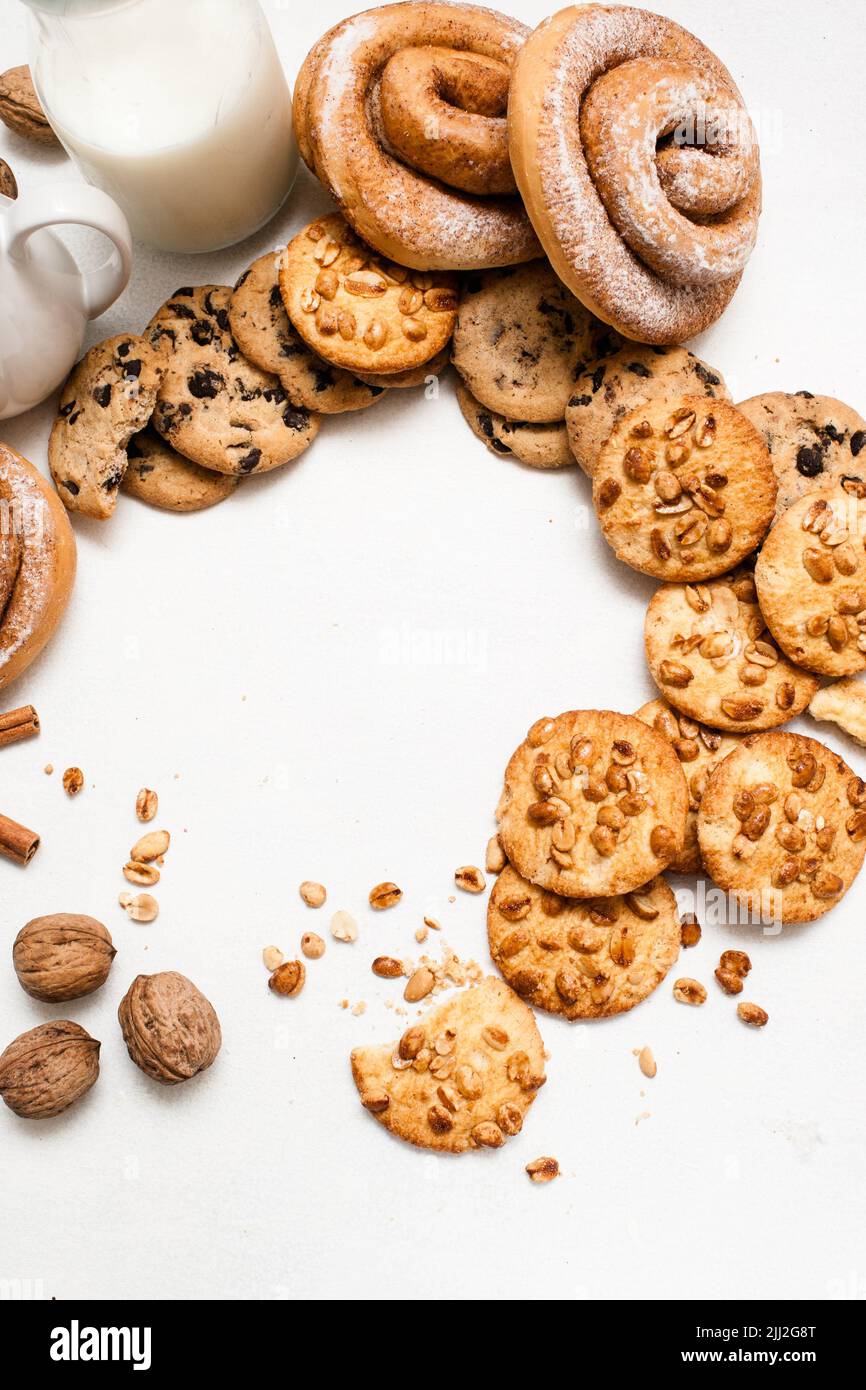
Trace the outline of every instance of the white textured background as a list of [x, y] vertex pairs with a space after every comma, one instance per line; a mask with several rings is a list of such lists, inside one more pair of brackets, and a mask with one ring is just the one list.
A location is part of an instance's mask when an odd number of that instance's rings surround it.
[[[652, 585], [615, 564], [595, 532], [580, 529], [590, 494], [581, 474], [542, 475], [491, 455], [468, 433], [446, 381], [438, 402], [400, 391], [368, 413], [327, 420], [314, 447], [295, 465], [246, 485], [230, 503], [200, 516], [169, 517], [123, 498], [110, 525], [76, 521], [81, 570], [70, 613], [52, 646], [0, 704], [36, 703], [44, 736], [0, 754], [0, 808], [43, 833], [43, 848], [27, 872], [1, 861], [0, 1045], [41, 1020], [69, 1013], [103, 1041], [101, 1079], [85, 1101], [56, 1121], [24, 1123], [3, 1109], [0, 1280], [47, 1297], [731, 1297], [864, 1297], [864, 879], [827, 920], [763, 939], [753, 930], [711, 928], [679, 967], [711, 986], [704, 1009], [676, 1006], [668, 983], [633, 1013], [609, 1022], [571, 1026], [541, 1017], [550, 1075], [522, 1134], [502, 1151], [441, 1160], [393, 1142], [358, 1105], [346, 1058], [353, 1043], [397, 1036], [384, 1002], [399, 990], [369, 973], [374, 954], [409, 954], [423, 911], [435, 910], [459, 953], [486, 961], [485, 899], [447, 901], [456, 865], [481, 860], [506, 759], [533, 718], [577, 706], [635, 707], [654, 693], [642, 658], [642, 613]], [[853, 135], [864, 123], [864, 31], [857, 4], [668, 1], [665, 12], [693, 29], [727, 62], [763, 129], [765, 208], [759, 245], [729, 313], [697, 346], [740, 398], [767, 389], [812, 389], [864, 406], [862, 329], [865, 172]], [[216, 1066], [192, 1085], [159, 1089], [128, 1062], [114, 1013], [133, 975], [166, 968], [187, 972], [218, 1007], [226, 1040]], [[32, 916], [59, 910], [93, 913], [111, 928], [119, 952], [107, 987], [65, 1010], [35, 1004], [18, 988], [8, 955], [15, 932]], [[233, 251], [196, 260], [139, 250], [131, 286], [88, 339], [139, 328], [181, 282], [231, 281], [262, 250], [283, 241], [326, 205], [305, 170], [287, 207], [265, 232]], [[116, 904], [121, 866], [138, 831], [132, 800], [143, 782], [160, 791], [160, 821], [174, 832], [154, 926], [132, 925]], [[271, 997], [259, 953], [271, 941], [294, 955], [303, 929], [322, 931], [338, 906], [358, 914], [362, 937], [353, 947], [331, 942], [298, 1001]], [[314, 38], [348, 11], [347, 0], [266, 4], [290, 79]], [[711, 979], [720, 949], [746, 946], [755, 965], [746, 993], [770, 1010], [765, 1031], [746, 1030]], [[0, 127], [0, 147], [25, 189], [70, 173], [61, 158], [32, 150]], [[48, 407], [0, 426], [0, 436], [45, 469]], [[7, 0], [0, 21], [2, 67], [25, 60], [24, 12]], [[373, 918], [365, 895], [383, 877], [406, 889], [399, 909]], [[522, 1166], [543, 1152], [559, 1157], [563, 1178], [538, 1190]], [[328, 909], [310, 913], [295, 892], [305, 876], [329, 885]], [[87, 791], [69, 803], [58, 775], [70, 763], [85, 769]], [[631, 1048], [652, 1045], [659, 1076], [645, 1083]], [[512, 11], [534, 24], [548, 5], [513, 0]], [[369, 1002], [364, 1018], [340, 1011], [340, 998]], [[827, 736], [862, 771], [856, 749]]]

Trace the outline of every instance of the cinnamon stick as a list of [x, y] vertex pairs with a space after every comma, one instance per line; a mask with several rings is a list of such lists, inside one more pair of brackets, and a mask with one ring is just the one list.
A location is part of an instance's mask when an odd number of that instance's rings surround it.
[[22, 866], [28, 865], [39, 847], [40, 841], [39, 835], [16, 822], [0, 814], [0, 853]]
[[35, 736], [39, 732], [40, 726], [38, 714], [32, 704], [4, 713], [0, 713], [0, 749], [24, 739]]

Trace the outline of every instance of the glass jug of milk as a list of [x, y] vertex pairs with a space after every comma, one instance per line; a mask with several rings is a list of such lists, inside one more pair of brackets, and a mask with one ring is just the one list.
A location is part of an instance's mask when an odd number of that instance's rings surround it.
[[164, 250], [197, 253], [233, 245], [266, 223], [287, 197], [297, 170], [297, 152], [292, 130], [290, 94], [267, 21], [257, 0], [24, 0], [35, 15], [36, 47], [31, 66], [37, 93], [54, 130], [87, 179], [111, 195], [125, 212], [135, 237]]

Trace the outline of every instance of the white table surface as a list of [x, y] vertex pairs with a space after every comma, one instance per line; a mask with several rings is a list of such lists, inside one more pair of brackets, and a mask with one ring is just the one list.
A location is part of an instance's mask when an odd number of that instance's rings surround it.
[[[51, 647], [0, 704], [35, 703], [44, 734], [1, 753], [0, 808], [43, 833], [43, 848], [26, 872], [0, 861], [4, 965], [0, 969], [0, 1045], [46, 1018], [72, 1016], [102, 1040], [102, 1077], [86, 1100], [55, 1121], [25, 1123], [1, 1111], [0, 1287], [8, 1294], [144, 1298], [519, 1298], [864, 1297], [864, 879], [826, 920], [765, 938], [755, 929], [710, 927], [677, 969], [708, 982], [705, 1008], [675, 1005], [669, 981], [633, 1013], [599, 1024], [538, 1020], [550, 1053], [549, 1080], [520, 1135], [499, 1152], [440, 1159], [392, 1141], [359, 1106], [347, 1063], [353, 1044], [395, 1037], [403, 1025], [384, 1005], [400, 988], [370, 974], [374, 954], [417, 952], [412, 932], [432, 909], [457, 952], [487, 964], [484, 897], [450, 896], [455, 866], [482, 861], [505, 761], [535, 717], [582, 705], [634, 709], [654, 693], [642, 656], [642, 615], [653, 585], [615, 563], [587, 517], [590, 490], [577, 470], [547, 476], [491, 455], [467, 431], [447, 380], [437, 401], [400, 391], [370, 412], [327, 420], [313, 448], [295, 465], [247, 484], [229, 504], [197, 516], [167, 516], [123, 498], [110, 525], [75, 519], [81, 566], [71, 609]], [[758, 247], [733, 305], [697, 349], [724, 372], [736, 400], [764, 390], [809, 388], [864, 406], [862, 327], [866, 167], [851, 136], [865, 120], [863, 19], [850, 3], [667, 0], [665, 12], [695, 30], [728, 64], [762, 126], [765, 208]], [[214, 1002], [224, 1026], [224, 1050], [209, 1073], [183, 1088], [158, 1088], [128, 1062], [114, 1013], [134, 974], [174, 968], [189, 974]], [[93, 997], [59, 1008], [35, 1004], [17, 986], [8, 952], [17, 929], [31, 917], [58, 910], [92, 913], [109, 925], [119, 952], [108, 985]], [[131, 286], [88, 338], [137, 329], [180, 283], [231, 282], [260, 251], [282, 242], [328, 204], [305, 170], [287, 207], [264, 233], [232, 251], [196, 259], [138, 250]], [[153, 926], [131, 924], [117, 905], [121, 867], [138, 832], [132, 801], [143, 783], [160, 791], [160, 823], [174, 832]], [[295, 955], [303, 930], [327, 931], [331, 911], [342, 906], [359, 917], [360, 941], [329, 944], [297, 1001], [271, 997], [259, 952], [270, 942]], [[347, 0], [266, 4], [290, 79], [315, 38], [348, 10]], [[746, 947], [754, 965], [746, 993], [771, 1013], [765, 1031], [745, 1029], [711, 978], [721, 948]], [[65, 159], [26, 146], [0, 126], [0, 149], [25, 187], [71, 174]], [[0, 436], [43, 469], [52, 405], [0, 426]], [[3, 67], [26, 59], [23, 11], [6, 2], [0, 22]], [[406, 898], [395, 911], [373, 916], [366, 892], [384, 877], [402, 884]], [[542, 1153], [558, 1156], [564, 1176], [545, 1189], [529, 1184], [522, 1165]], [[296, 884], [310, 876], [328, 885], [328, 907], [317, 914], [300, 904]], [[59, 774], [70, 763], [85, 770], [86, 791], [70, 803]], [[631, 1051], [649, 1043], [659, 1074], [646, 1082]], [[532, 24], [548, 5], [514, 0], [511, 9]], [[862, 770], [864, 755], [828, 731], [825, 738]], [[341, 998], [368, 1003], [363, 1018], [339, 1009]]]

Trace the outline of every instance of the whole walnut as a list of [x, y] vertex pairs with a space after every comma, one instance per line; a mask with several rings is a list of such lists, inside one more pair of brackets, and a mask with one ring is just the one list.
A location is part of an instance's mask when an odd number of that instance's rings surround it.
[[59, 913], [33, 919], [20, 930], [13, 946], [13, 963], [21, 987], [34, 998], [49, 1002], [61, 1002], [89, 994], [105, 983], [116, 953], [109, 931], [99, 922], [89, 916]]
[[74, 1022], [62, 1020], [40, 1025], [19, 1036], [0, 1055], [0, 1097], [18, 1115], [25, 1118], [47, 1118], [61, 1113], [89, 1090], [98, 1077], [100, 1043]]
[[118, 1016], [130, 1058], [150, 1077], [165, 1084], [176, 1084], [187, 1080], [213, 1064], [221, 1045], [221, 1031], [219, 1021], [211, 1004], [189, 979], [176, 972], [163, 972], [152, 976], [138, 975], [119, 1005]]

